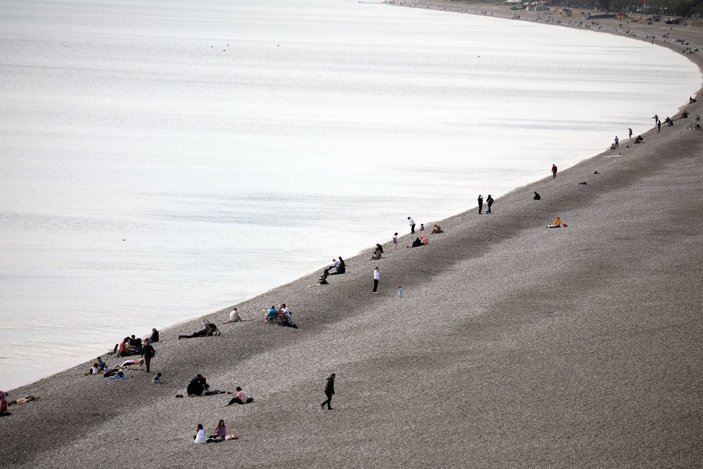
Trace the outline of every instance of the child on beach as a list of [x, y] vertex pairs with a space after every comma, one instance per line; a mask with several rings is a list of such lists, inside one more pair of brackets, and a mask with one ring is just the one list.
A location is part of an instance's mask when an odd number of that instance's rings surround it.
[[398, 232], [394, 233], [392, 240], [393, 246], [394, 244], [394, 249], [397, 249], [398, 243]]

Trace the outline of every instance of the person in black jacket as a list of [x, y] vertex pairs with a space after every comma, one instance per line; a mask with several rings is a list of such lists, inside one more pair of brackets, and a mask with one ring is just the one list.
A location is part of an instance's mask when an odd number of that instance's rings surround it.
[[155, 356], [156, 352], [150, 343], [150, 339], [146, 339], [142, 348], [142, 355], [144, 358], [146, 366], [146, 372], [149, 373], [150, 371], [150, 365], [151, 359]]
[[187, 388], [187, 394], [190, 396], [195, 395], [200, 396], [209, 389], [209, 385], [207, 383], [205, 378], [201, 374], [197, 374], [195, 378], [190, 382]]
[[152, 332], [150, 337], [149, 340], [152, 344], [158, 342], [159, 340], [159, 333], [157, 329], [156, 328], [152, 328]]
[[327, 405], [329, 410], [332, 410], [331, 405], [332, 396], [335, 394], [334, 387], [335, 373], [332, 373], [327, 379], [327, 381], [324, 392], [327, 398], [327, 400], [322, 403], [320, 407], [324, 409], [324, 406]]

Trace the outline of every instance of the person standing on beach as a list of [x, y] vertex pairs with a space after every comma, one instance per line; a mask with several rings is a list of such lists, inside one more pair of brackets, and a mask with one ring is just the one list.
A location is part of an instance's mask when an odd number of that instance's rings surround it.
[[397, 249], [398, 241], [398, 232], [394, 233], [392, 240], [393, 246], [394, 244], [394, 249]]
[[556, 178], [557, 172], [557, 166], [554, 164], [553, 164], [551, 169], [553, 176], [553, 178]]
[[494, 201], [490, 194], [489, 194], [486, 200], [487, 207], [487, 211], [485, 212], [488, 214], [492, 213], [491, 210], [492, 205]]
[[631, 128], [628, 128], [629, 138], [630, 140], [632, 137], [633, 133]]
[[322, 409], [326, 405], [328, 406], [328, 410], [332, 410], [331, 405], [332, 396], [335, 394], [334, 387], [335, 373], [332, 373], [327, 379], [327, 381], [324, 392], [327, 398], [327, 400], [320, 404]]
[[410, 226], [411, 231], [411, 235], [415, 233], [415, 222], [411, 217], [407, 217], [409, 226]]
[[482, 194], [481, 196], [479, 193], [478, 200], [478, 214], [482, 214], [483, 202]]
[[142, 353], [146, 366], [146, 372], [149, 373], [150, 371], [150, 363], [153, 357], [155, 356], [156, 352], [151, 344], [149, 339], [145, 339], [144, 344], [142, 348]]
[[378, 266], [374, 268], [373, 277], [373, 293], [376, 293], [380, 279], [380, 271]]
[[657, 133], [659, 133], [661, 129], [661, 121], [657, 120]]

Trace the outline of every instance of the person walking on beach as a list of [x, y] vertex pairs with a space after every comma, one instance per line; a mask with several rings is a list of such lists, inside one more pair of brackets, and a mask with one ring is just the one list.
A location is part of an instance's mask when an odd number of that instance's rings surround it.
[[146, 366], [146, 372], [149, 373], [150, 371], [150, 364], [153, 357], [155, 356], [156, 352], [151, 344], [149, 339], [145, 339], [143, 348], [142, 349], [142, 353]]
[[487, 208], [487, 209], [486, 213], [488, 214], [492, 213], [491, 208], [494, 201], [490, 194], [489, 194], [486, 200]]
[[629, 139], [631, 139], [633, 134], [632, 129], [630, 128], [628, 128]]
[[394, 233], [392, 240], [393, 246], [394, 244], [394, 249], [397, 249], [398, 243], [398, 232]]
[[327, 379], [327, 381], [324, 392], [327, 398], [327, 400], [320, 404], [322, 409], [326, 405], [328, 406], [328, 410], [332, 410], [331, 405], [332, 396], [335, 394], [334, 387], [335, 373], [332, 373]]
[[378, 266], [374, 268], [373, 277], [373, 293], [376, 293], [380, 279], [380, 271]]
[[410, 226], [411, 231], [411, 235], [415, 233], [415, 222], [411, 217], [407, 217], [409, 226]]
[[551, 169], [553, 176], [553, 178], [556, 178], [557, 172], [557, 166], [554, 164], [553, 164]]
[[483, 202], [482, 194], [481, 196], [479, 193], [478, 200], [478, 214], [482, 214]]

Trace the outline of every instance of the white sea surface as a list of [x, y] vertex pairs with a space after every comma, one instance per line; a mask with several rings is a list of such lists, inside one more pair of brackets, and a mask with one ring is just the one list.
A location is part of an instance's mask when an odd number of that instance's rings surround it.
[[0, 389], [12, 389], [101, 354], [127, 334], [145, 335], [150, 331], [227, 306], [324, 266], [333, 256], [350, 256], [407, 229], [405, 217], [412, 215], [418, 223], [434, 221], [473, 207], [478, 194], [497, 196], [548, 174], [553, 161], [562, 169], [605, 149], [616, 135], [625, 143], [629, 126], [637, 134], [652, 126], [651, 115], [672, 115], [701, 84], [696, 66], [667, 49], [628, 39], [586, 31], [443, 12], [358, 3], [354, 0], [82, 0], [66, 1], [0, 0]]

